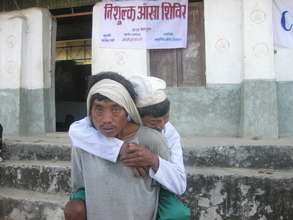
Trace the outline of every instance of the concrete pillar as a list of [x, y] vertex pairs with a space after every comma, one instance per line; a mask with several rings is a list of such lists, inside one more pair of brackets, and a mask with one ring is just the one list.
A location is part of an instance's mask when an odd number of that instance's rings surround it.
[[20, 98], [21, 94], [21, 77], [23, 70], [23, 53], [25, 45], [25, 17], [16, 17], [9, 20], [1, 20], [0, 39], [0, 60], [0, 98], [1, 102], [0, 107], [0, 122], [5, 128], [5, 132], [12, 134], [17, 134], [20, 132], [21, 110]]
[[0, 109], [0, 121], [5, 129], [5, 134], [20, 135], [32, 135], [55, 131], [55, 115], [54, 84], [53, 77], [54, 71], [51, 67], [51, 62], [52, 56], [51, 51], [52, 29], [53, 23], [49, 11], [43, 9], [33, 8], [30, 9], [5, 13], [0, 13], [0, 28], [1, 32], [0, 49], [0, 98], [1, 102]]
[[241, 76], [242, 66], [242, 39], [241, 24], [242, 20], [241, 15], [241, 0], [204, 0], [205, 29], [206, 69], [206, 80], [207, 86], [215, 84], [219, 85], [236, 84], [240, 84], [242, 80]]
[[242, 136], [247, 137], [251, 137], [261, 138], [270, 137], [274, 138], [278, 137], [278, 116], [277, 93], [274, 67], [272, 25], [272, 0], [242, 0], [243, 12], [243, 75], [241, 107], [241, 123], [240, 127]]
[[120, 73], [127, 75], [132, 75], [136, 74], [149, 75], [149, 54], [147, 49], [124, 49], [114, 48], [116, 49], [108, 48], [101, 48], [98, 41], [100, 33], [100, 22], [103, 20], [101, 12], [103, 10], [101, 7], [101, 2], [95, 5], [93, 9], [93, 19], [92, 42], [92, 75], [102, 71], [112, 71]]

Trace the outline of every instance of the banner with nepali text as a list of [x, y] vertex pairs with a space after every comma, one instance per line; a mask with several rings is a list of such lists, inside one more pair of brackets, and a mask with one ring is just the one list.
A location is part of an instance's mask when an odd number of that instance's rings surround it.
[[100, 47], [109, 48], [138, 48], [153, 49], [176, 48], [185, 48], [187, 41], [187, 31], [188, 9], [188, 0], [159, 0], [151, 1], [111, 1], [101, 2], [102, 6], [100, 7], [98, 12], [99, 18], [99, 43]]
[[273, 15], [274, 37], [274, 44], [277, 46], [289, 48], [293, 48], [293, 0], [274, 0], [273, 5]]

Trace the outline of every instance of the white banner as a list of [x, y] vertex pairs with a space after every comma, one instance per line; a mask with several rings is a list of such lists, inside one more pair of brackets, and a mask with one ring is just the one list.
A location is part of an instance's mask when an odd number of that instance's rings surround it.
[[273, 7], [273, 14], [274, 36], [274, 42], [276, 46], [291, 48], [293, 49], [293, 0], [274, 0]]
[[100, 34], [98, 39], [100, 47], [111, 48], [144, 48], [148, 49], [179, 48], [186, 48], [188, 9], [188, 0], [165, 0], [147, 1], [143, 1], [111, 1], [103, 2], [99, 12]]

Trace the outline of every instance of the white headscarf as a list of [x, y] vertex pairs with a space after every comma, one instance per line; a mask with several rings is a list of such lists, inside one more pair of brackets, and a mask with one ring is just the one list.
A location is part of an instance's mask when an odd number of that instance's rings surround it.
[[110, 79], [103, 79], [94, 84], [91, 88], [88, 94], [87, 99], [87, 112], [89, 116], [90, 110], [90, 100], [92, 96], [93, 95], [98, 93], [108, 98], [114, 102], [115, 102], [124, 108], [132, 119], [138, 124], [142, 124], [142, 122], [139, 114], [135, 104], [133, 100], [128, 92], [124, 86], [118, 82]]

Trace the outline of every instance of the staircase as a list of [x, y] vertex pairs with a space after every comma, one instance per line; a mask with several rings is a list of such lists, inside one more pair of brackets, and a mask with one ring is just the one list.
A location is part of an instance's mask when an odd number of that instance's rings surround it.
[[293, 139], [265, 140], [255, 140], [215, 138], [184, 139], [185, 153], [184, 157], [186, 168], [188, 175], [188, 187], [183, 199], [192, 209], [193, 219], [200, 220], [293, 220]]
[[64, 220], [63, 209], [64, 205], [68, 199], [68, 193], [70, 189], [70, 147], [69, 142], [65, 135], [56, 135], [39, 138], [13, 138], [4, 140], [5, 143], [2, 155], [4, 159], [0, 164], [0, 220]]
[[[188, 184], [187, 191], [181, 198], [192, 210], [192, 219], [199, 220], [293, 220], [293, 139], [267, 140], [268, 141], [255, 140], [212, 138], [183, 138], [185, 164], [188, 175]], [[28, 138], [11, 137], [4, 139], [5, 146], [2, 154], [4, 161], [0, 163], [0, 220], [63, 220], [63, 207], [67, 200], [70, 189], [70, 145], [66, 134], [56, 134], [40, 137]]]

